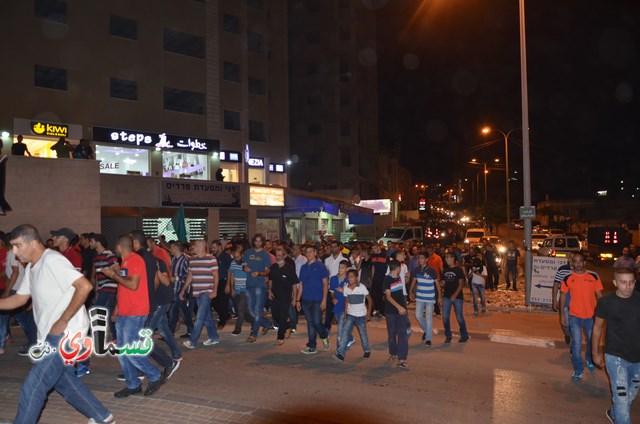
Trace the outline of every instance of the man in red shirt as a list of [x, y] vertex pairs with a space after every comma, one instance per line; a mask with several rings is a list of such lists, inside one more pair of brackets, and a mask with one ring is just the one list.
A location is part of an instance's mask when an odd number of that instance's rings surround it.
[[[581, 253], [575, 253], [572, 258], [573, 272], [564, 278], [561, 287], [560, 310], [564, 310], [568, 292], [570, 296], [569, 313], [569, 327], [571, 334], [571, 359], [574, 372], [571, 379], [575, 381], [581, 380], [584, 368], [581, 355], [582, 335], [583, 328], [586, 336], [586, 356], [587, 366], [591, 372], [595, 369], [592, 359], [591, 338], [594, 322], [594, 314], [596, 306], [596, 299], [602, 297], [603, 285], [597, 273], [584, 269], [585, 259]], [[562, 327], [567, 325], [565, 314], [560, 314]]]
[[154, 238], [150, 237], [147, 237], [147, 247], [149, 251], [153, 254], [153, 256], [162, 261], [166, 265], [169, 275], [171, 272], [171, 259], [167, 250], [157, 244]]
[[[107, 277], [118, 284], [117, 299], [116, 331], [118, 335], [118, 345], [122, 346], [140, 341], [139, 331], [143, 329], [149, 313], [149, 296], [147, 286], [147, 277], [144, 259], [133, 251], [133, 240], [128, 234], [119, 237], [116, 243], [116, 253], [122, 258], [122, 266], [116, 264], [111, 267], [102, 269], [102, 273]], [[138, 370], [149, 378], [149, 383], [144, 393], [145, 397], [154, 394], [164, 382], [160, 370], [152, 364], [147, 355], [119, 355], [118, 359], [122, 367], [127, 387], [113, 394], [118, 398], [122, 398], [142, 392], [142, 386], [138, 378]]]
[[64, 227], [58, 230], [52, 230], [51, 232], [54, 246], [58, 248], [61, 253], [71, 262], [75, 269], [81, 272], [82, 268], [82, 256], [73, 246], [73, 242], [78, 238], [75, 232], [69, 228]]

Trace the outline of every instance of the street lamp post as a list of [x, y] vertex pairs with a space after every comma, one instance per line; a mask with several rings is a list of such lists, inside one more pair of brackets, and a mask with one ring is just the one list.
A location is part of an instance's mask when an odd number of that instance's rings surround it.
[[[488, 200], [488, 191], [487, 176], [489, 172], [487, 168], [487, 162], [481, 161], [476, 160], [478, 159], [473, 158], [469, 163], [471, 164], [478, 165], [482, 164], [484, 168], [484, 192], [485, 204]], [[499, 162], [499, 159], [495, 158], [493, 162]], [[478, 188], [478, 204], [479, 202], [479, 186]]]
[[506, 198], [506, 217], [507, 225], [509, 225], [511, 221], [510, 197], [509, 178], [509, 162], [508, 141], [509, 137], [513, 131], [520, 129], [520, 128], [513, 129], [505, 133], [505, 132], [499, 129], [488, 127], [482, 128], [482, 133], [486, 135], [493, 131], [499, 132], [502, 136], [504, 140], [505, 154], [505, 176]]

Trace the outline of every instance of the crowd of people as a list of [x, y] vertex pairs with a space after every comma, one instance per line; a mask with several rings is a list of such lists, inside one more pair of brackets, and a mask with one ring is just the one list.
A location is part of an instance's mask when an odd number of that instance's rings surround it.
[[[69, 227], [51, 231], [52, 237], [43, 244], [35, 227], [24, 224], [8, 235], [0, 234], [0, 262], [5, 262], [0, 310], [9, 310], [26, 334], [28, 343], [19, 350], [24, 355], [38, 342], [59, 343], [64, 333], [73, 330], [88, 331], [87, 307], [103, 306], [109, 312], [111, 338], [120, 346], [140, 341], [140, 330], [148, 329], [158, 334], [149, 355], [118, 355], [125, 387], [113, 395], [120, 399], [135, 394], [153, 395], [179, 368], [183, 357], [177, 339], [189, 350], [220, 343], [219, 331], [235, 318], [232, 336], [240, 336], [248, 323], [247, 344], [276, 331], [275, 346], [281, 346], [298, 328], [298, 314], [306, 316], [307, 342], [301, 352], [310, 355], [331, 349], [330, 334], [336, 332], [334, 359], [343, 362], [355, 341], [353, 329], [358, 331], [364, 358], [372, 356], [366, 328], [370, 319], [385, 320], [388, 338], [388, 362], [399, 369], [408, 369], [410, 323], [407, 304], [415, 301], [415, 316], [420, 326], [424, 347], [432, 346], [433, 315], [443, 315], [445, 345], [452, 342], [450, 315], [453, 307], [460, 332], [459, 344], [470, 340], [463, 312], [463, 289], [466, 285], [472, 293], [475, 316], [487, 312], [485, 290], [498, 290], [499, 274], [496, 247], [487, 242], [484, 246], [397, 244], [357, 243], [347, 247], [335, 240], [299, 244], [269, 240], [259, 233], [249, 240], [243, 235], [218, 240], [168, 241], [163, 237], [148, 237], [139, 229], [120, 236], [112, 248], [104, 235], [91, 233], [77, 235]], [[561, 311], [561, 322], [571, 344], [573, 380], [581, 380], [583, 371], [581, 348], [583, 330], [587, 338], [586, 365], [592, 371], [595, 365], [622, 368], [629, 364], [629, 398], [620, 394], [621, 380], [616, 380], [618, 394], [608, 415], [624, 416], [624, 402], [634, 399], [638, 384], [637, 350], [623, 348], [622, 365], [608, 340], [604, 358], [598, 344], [604, 320], [610, 325], [616, 315], [607, 302], [596, 301], [603, 293], [598, 275], [584, 269], [584, 257], [578, 253], [557, 273], [555, 291], [562, 293], [554, 307]], [[43, 406], [50, 389], [77, 394], [64, 398], [94, 422], [115, 422], [112, 414], [93, 396], [79, 378], [91, 372], [88, 358], [72, 367], [60, 365], [62, 361], [53, 356], [36, 363], [23, 385], [16, 422], [28, 422]], [[511, 240], [502, 262], [506, 290], [517, 290], [518, 249]], [[633, 290], [635, 270], [621, 266], [616, 269], [615, 286]], [[0, 313], [0, 354], [11, 335], [7, 333], [9, 312]], [[54, 279], [58, 285], [42, 284], [45, 279]], [[149, 382], [144, 390], [141, 381], [146, 378]]]

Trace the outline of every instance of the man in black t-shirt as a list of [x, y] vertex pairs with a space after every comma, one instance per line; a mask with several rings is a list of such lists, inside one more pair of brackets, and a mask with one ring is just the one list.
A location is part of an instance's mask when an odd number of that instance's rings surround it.
[[284, 247], [277, 247], [275, 253], [276, 263], [272, 264], [270, 268], [268, 286], [268, 298], [272, 301], [271, 306], [271, 310], [273, 318], [278, 327], [278, 333], [276, 345], [283, 345], [285, 338], [289, 338], [291, 331], [291, 325], [289, 321], [289, 312], [290, 308], [294, 303], [296, 287], [299, 281], [296, 271], [295, 263], [291, 260], [287, 260], [287, 255]]
[[381, 252], [380, 246], [375, 242], [372, 247], [372, 254], [369, 256], [372, 263], [373, 269], [371, 288], [371, 294], [373, 301], [374, 317], [380, 319], [384, 313], [384, 293], [382, 285], [384, 279], [387, 271], [387, 259], [386, 254]]
[[441, 277], [440, 283], [443, 290], [443, 301], [442, 308], [443, 322], [445, 330], [445, 343], [450, 343], [452, 338], [452, 334], [450, 326], [450, 313], [453, 306], [460, 329], [461, 336], [459, 342], [463, 343], [467, 342], [469, 338], [463, 314], [463, 289], [465, 278], [465, 274], [457, 262], [455, 254], [449, 252], [445, 254], [445, 260], [447, 265]]
[[[617, 292], [606, 295], [598, 300], [595, 312], [595, 320], [592, 332], [592, 354], [594, 364], [601, 368], [605, 366], [610, 379], [613, 406], [605, 412], [610, 421], [619, 424], [631, 423], [630, 408], [637, 395], [640, 378], [640, 319], [640, 294], [634, 291], [636, 283], [634, 270], [627, 268], [621, 268], [615, 271], [613, 283]], [[605, 349], [604, 359], [600, 344], [603, 325], [606, 320]]]
[[12, 145], [11, 148], [11, 154], [15, 156], [24, 156], [25, 152], [30, 158], [32, 156], [28, 149], [27, 145], [23, 143], [23, 136], [18, 134], [17, 138], [17, 142]]
[[385, 295], [385, 315], [388, 335], [389, 357], [388, 361], [392, 364], [404, 369], [409, 368], [406, 362], [408, 355], [408, 340], [410, 332], [410, 323], [408, 319], [406, 299], [403, 290], [403, 284], [399, 275], [401, 263], [392, 259], [389, 263], [389, 275], [384, 276], [383, 287]]

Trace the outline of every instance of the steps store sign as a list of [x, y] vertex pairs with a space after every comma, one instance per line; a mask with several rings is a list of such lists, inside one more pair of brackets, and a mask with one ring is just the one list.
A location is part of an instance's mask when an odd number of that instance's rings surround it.
[[163, 133], [153, 133], [131, 130], [101, 127], [93, 127], [93, 132], [92, 137], [94, 142], [119, 144], [124, 145], [134, 145], [138, 147], [149, 147], [157, 150], [174, 151], [189, 151], [195, 153], [200, 152], [204, 153], [219, 152], [219, 140], [205, 139], [195, 137], [174, 135]]

